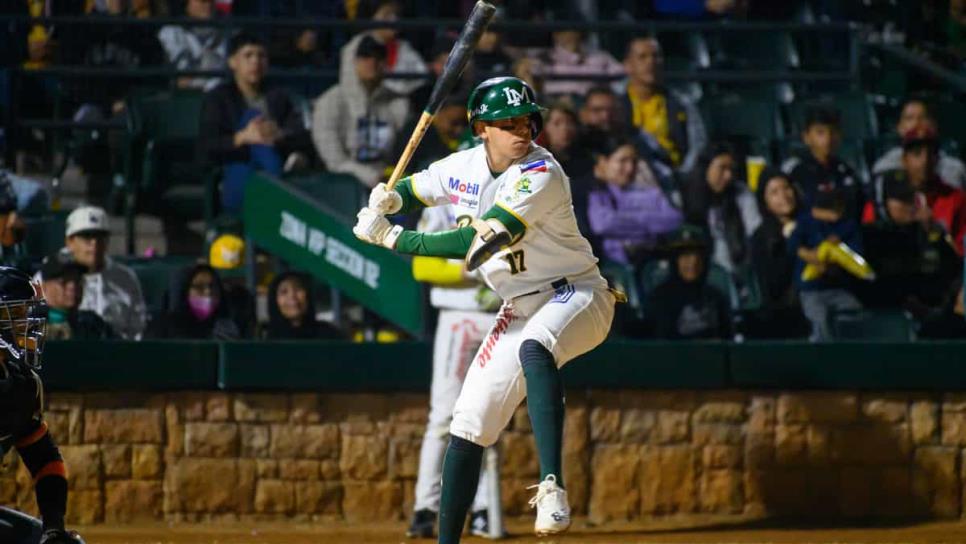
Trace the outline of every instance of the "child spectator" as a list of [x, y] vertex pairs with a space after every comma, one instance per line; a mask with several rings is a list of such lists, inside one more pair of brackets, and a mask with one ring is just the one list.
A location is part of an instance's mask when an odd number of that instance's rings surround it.
[[708, 265], [708, 242], [701, 228], [684, 224], [674, 235], [670, 245], [672, 256], [669, 278], [655, 289], [650, 298], [648, 309], [653, 316], [656, 338], [681, 340], [718, 338], [723, 339], [729, 337], [731, 328], [727, 297], [707, 283]]
[[395, 93], [387, 87], [384, 81], [387, 48], [371, 36], [365, 35], [354, 48], [355, 58], [348, 63], [353, 71], [352, 77], [345, 77], [344, 68], [339, 83], [326, 91], [315, 103], [312, 127], [312, 137], [319, 154], [330, 171], [352, 174], [368, 187], [373, 187], [387, 176], [385, 170], [397, 157], [392, 156], [396, 139], [409, 117], [409, 102], [406, 97]]
[[734, 180], [735, 152], [729, 144], [718, 143], [711, 146], [701, 157], [684, 186], [684, 206], [686, 222], [705, 228], [710, 235], [712, 245], [711, 260], [729, 272], [747, 264], [750, 255], [748, 240], [758, 227], [761, 221], [755, 197], [744, 183]]
[[590, 191], [587, 215], [591, 232], [600, 239], [604, 258], [622, 264], [629, 264], [636, 260], [634, 257], [644, 251], [653, 249], [660, 236], [673, 231], [681, 225], [682, 213], [673, 206], [660, 188], [655, 186], [643, 187], [633, 185], [638, 161], [636, 147], [629, 137], [602, 137], [595, 151], [595, 174], [598, 180], [596, 189]]
[[286, 272], [276, 277], [270, 286], [268, 294], [269, 321], [263, 332], [263, 338], [272, 340], [342, 339], [345, 335], [332, 325], [317, 319], [310, 278], [303, 274], [295, 272]]
[[762, 221], [751, 237], [751, 263], [762, 293], [762, 308], [750, 321], [750, 332], [756, 337], [781, 338], [807, 336], [808, 324], [803, 317], [794, 282], [795, 256], [789, 253], [787, 246], [788, 240], [796, 226], [796, 217], [799, 212], [799, 197], [787, 175], [776, 168], [766, 168], [761, 172], [756, 196]]
[[[399, 38], [397, 30], [392, 28], [378, 28], [360, 34], [351, 39], [340, 51], [340, 83], [356, 77], [353, 60], [358, 58], [357, 51], [362, 41], [369, 37], [385, 47], [387, 53], [384, 59], [387, 74], [414, 74], [427, 73], [427, 67], [420, 55], [406, 40]], [[400, 0], [359, 0], [359, 19], [370, 19], [374, 21], [394, 22], [399, 20], [402, 9]], [[426, 79], [391, 79], [385, 82], [386, 87], [397, 94], [407, 95], [426, 84]]]
[[966, 196], [962, 190], [956, 189], [945, 183], [937, 172], [938, 155], [938, 140], [935, 132], [930, 125], [921, 125], [912, 129], [904, 136], [902, 144], [902, 169], [888, 172], [877, 177], [874, 183], [875, 201], [867, 206], [863, 215], [863, 221], [873, 221], [877, 213], [882, 216], [887, 203], [884, 197], [884, 187], [892, 180], [907, 181], [915, 191], [921, 195], [917, 202], [918, 213], [921, 218], [930, 216], [944, 228], [958, 254], [963, 256], [963, 238], [966, 233]]
[[46, 338], [55, 340], [84, 339], [102, 340], [115, 338], [114, 332], [98, 315], [90, 311], [80, 309], [80, 304], [83, 297], [84, 267], [74, 262], [65, 262], [56, 255], [47, 258], [41, 269], [43, 280], [43, 290], [48, 309], [47, 314], [47, 331]]
[[[829, 341], [832, 337], [829, 321], [833, 312], [861, 310], [862, 306], [858, 299], [850, 292], [850, 282], [844, 271], [828, 257], [829, 249], [843, 242], [852, 252], [863, 252], [861, 233], [857, 222], [846, 214], [846, 198], [842, 189], [825, 185], [818, 189], [814, 195], [811, 207], [804, 209], [797, 219], [795, 228], [788, 241], [788, 250], [797, 257], [794, 273], [804, 314], [811, 324], [812, 330], [810, 340], [814, 342]], [[808, 265], [811, 273], [805, 274]]]
[[806, 112], [805, 126], [802, 132], [801, 137], [807, 149], [786, 161], [782, 167], [803, 196], [805, 206], [810, 207], [817, 191], [832, 188], [840, 189], [846, 200], [845, 213], [852, 219], [858, 220], [865, 202], [865, 198], [859, 178], [851, 167], [840, 159], [836, 154], [841, 141], [840, 118], [838, 111], [823, 107], [814, 107]]
[[[166, 25], [159, 30], [158, 38], [164, 48], [169, 63], [179, 70], [187, 71], [198, 70], [220, 70], [225, 68], [227, 57], [228, 33], [223, 29], [215, 27], [194, 26], [184, 27], [173, 25]], [[201, 20], [210, 20], [214, 14], [214, 2], [210, 0], [185, 0], [184, 14], [189, 18]], [[211, 90], [221, 81], [217, 78], [211, 77], [184, 76], [177, 79], [177, 87]]]
[[221, 197], [224, 211], [235, 214], [241, 211], [245, 183], [251, 171], [262, 170], [277, 176], [288, 170], [308, 164], [310, 156], [314, 155], [309, 132], [304, 125], [301, 114], [285, 91], [278, 89], [266, 89], [263, 84], [268, 65], [267, 50], [262, 41], [254, 35], [241, 32], [230, 41], [228, 62], [233, 76], [232, 80], [219, 85], [205, 96], [203, 103], [199, 143], [203, 157], [211, 163], [221, 166], [223, 170]]
[[159, 338], [176, 339], [198, 339], [231, 340], [241, 338], [237, 325], [230, 316], [230, 310], [225, 300], [223, 285], [217, 273], [211, 266], [204, 264], [197, 264], [185, 270], [176, 288], [172, 310], [162, 317], [153, 335]]

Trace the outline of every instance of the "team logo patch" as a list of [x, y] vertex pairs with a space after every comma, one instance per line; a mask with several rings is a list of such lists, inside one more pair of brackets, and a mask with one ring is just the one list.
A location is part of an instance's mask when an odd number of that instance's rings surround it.
[[566, 303], [571, 299], [575, 292], [575, 288], [572, 284], [567, 284], [556, 289], [553, 297], [550, 302], [553, 303]]
[[504, 87], [503, 91], [505, 95], [507, 104], [511, 106], [518, 106], [525, 101], [526, 97], [521, 93], [515, 89], [508, 87]]
[[524, 176], [517, 180], [514, 189], [516, 194], [532, 194], [531, 185], [531, 181], [528, 177]]
[[526, 164], [521, 167], [521, 173], [526, 172], [547, 172], [548, 170], [547, 165], [545, 160], [539, 160]]

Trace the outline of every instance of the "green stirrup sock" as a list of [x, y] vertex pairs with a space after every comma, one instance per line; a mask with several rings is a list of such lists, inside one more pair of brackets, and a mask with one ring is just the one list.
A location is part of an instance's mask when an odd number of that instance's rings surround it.
[[466, 520], [468, 511], [476, 494], [482, 462], [484, 447], [452, 435], [444, 459], [442, 474], [442, 484], [439, 517], [439, 544], [459, 544]]
[[555, 475], [558, 487], [564, 488], [561, 457], [563, 437], [564, 409], [564, 402], [562, 382], [552, 354], [545, 347], [535, 340], [525, 340], [520, 346], [520, 358], [524, 374], [527, 381], [526, 386], [528, 412], [536, 444], [541, 473], [541, 482], [550, 474]]

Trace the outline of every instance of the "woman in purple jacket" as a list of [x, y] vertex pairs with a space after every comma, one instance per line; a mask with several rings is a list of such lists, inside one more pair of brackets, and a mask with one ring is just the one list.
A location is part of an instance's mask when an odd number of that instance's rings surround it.
[[682, 223], [682, 213], [670, 201], [659, 186], [641, 186], [633, 183], [640, 161], [639, 155], [632, 139], [627, 136], [607, 136], [596, 139], [594, 175], [598, 182], [597, 187], [590, 192], [587, 212], [590, 229], [598, 241], [602, 259], [629, 265], [635, 260], [632, 256], [642, 249], [647, 249], [656, 245], [659, 236], [672, 232]]

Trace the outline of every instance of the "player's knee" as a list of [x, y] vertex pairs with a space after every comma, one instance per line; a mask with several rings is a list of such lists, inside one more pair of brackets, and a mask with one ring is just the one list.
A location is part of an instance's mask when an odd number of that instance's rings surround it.
[[26, 467], [36, 481], [46, 476], [57, 476], [66, 477], [66, 468], [63, 462], [63, 458], [54, 440], [47, 431], [46, 424], [42, 424], [35, 432], [20, 440], [16, 446], [18, 452]]
[[449, 447], [453, 449], [473, 453], [482, 453], [485, 447], [474, 442], [451, 434]]
[[525, 374], [530, 370], [537, 368], [543, 368], [548, 366], [556, 368], [555, 361], [552, 353], [542, 344], [538, 340], [526, 339], [521, 344], [519, 351], [519, 358]]

